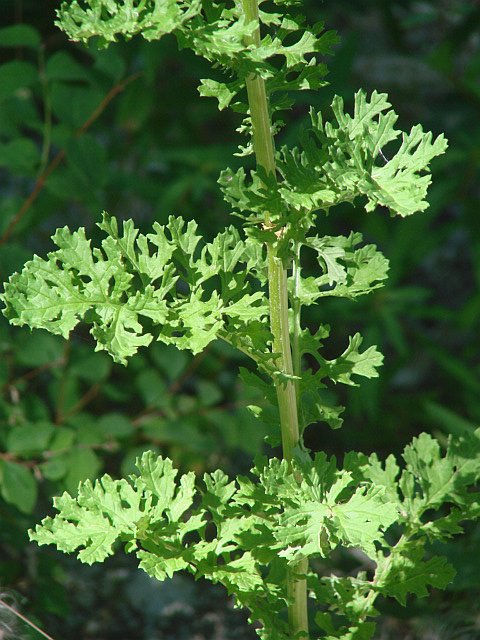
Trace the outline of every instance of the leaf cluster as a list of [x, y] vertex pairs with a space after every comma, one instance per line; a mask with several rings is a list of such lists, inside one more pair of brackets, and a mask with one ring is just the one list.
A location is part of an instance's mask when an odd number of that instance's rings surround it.
[[447, 144], [443, 134], [433, 140], [432, 134], [424, 132], [421, 125], [415, 125], [407, 135], [394, 127], [398, 117], [390, 107], [387, 95], [373, 92], [369, 99], [363, 90], [356, 93], [353, 117], [345, 112], [343, 101], [338, 95], [331, 103], [335, 121], [324, 123], [322, 114], [310, 111], [311, 125], [300, 134], [300, 145], [291, 149], [283, 147], [278, 155], [277, 166], [281, 179], [279, 183], [271, 176], [265, 176], [261, 169], [248, 173], [242, 168], [235, 173], [228, 169], [221, 174], [220, 183], [226, 200], [252, 224], [264, 210], [270, 211], [275, 225], [279, 228], [289, 225], [296, 229], [318, 211], [329, 212], [330, 208], [342, 203], [352, 203], [361, 196], [366, 200], [365, 208], [368, 213], [379, 206], [386, 208], [392, 215], [406, 216], [425, 210], [428, 205], [425, 199], [430, 182], [429, 165], [433, 158], [445, 152]]
[[[287, 379], [277, 366], [270, 333], [264, 321], [269, 311], [265, 290], [267, 268], [265, 251], [260, 240], [252, 235], [242, 241], [235, 227], [229, 227], [208, 244], [198, 235], [196, 222], [171, 217], [166, 227], [155, 223], [153, 233], [142, 235], [129, 219], [120, 230], [116, 219], [105, 214], [99, 226], [106, 235], [99, 248], [93, 248], [83, 229], [72, 233], [66, 227], [57, 231], [53, 239], [59, 248], [48, 255], [46, 260], [37, 256], [26, 264], [22, 272], [11, 276], [1, 297], [6, 303], [5, 314], [12, 324], [44, 329], [67, 338], [80, 321], [90, 324], [97, 351], [106, 350], [116, 361], [124, 364], [143, 346], [149, 345], [154, 338], [168, 345], [198, 353], [215, 339], [222, 339], [247, 355], [259, 366], [259, 374], [245, 373], [244, 378], [270, 399], [272, 395], [271, 381]], [[352, 234], [349, 238], [307, 237], [303, 244], [316, 252], [323, 276], [300, 278], [298, 287], [291, 286], [291, 300], [301, 306], [313, 304], [317, 298], [327, 295], [355, 298], [382, 284], [389, 264], [372, 244], [356, 249], [362, 238], [360, 234]], [[328, 361], [320, 353], [329, 328], [321, 327], [315, 334], [304, 329], [299, 340], [300, 356], [313, 357], [317, 367], [299, 373], [299, 392], [304, 404], [302, 428], [320, 420], [335, 428], [341, 425], [342, 407], [331, 406], [322, 395], [326, 381], [355, 385], [352, 375], [375, 377], [383, 358], [373, 346], [361, 352], [362, 339], [359, 333], [349, 339], [349, 345], [339, 357]], [[278, 420], [275, 411], [266, 422]]]
[[[0, 507], [3, 522], [1, 582], [13, 590], [23, 570], [23, 580], [38, 584], [38, 593], [53, 594], [52, 585], [42, 588], [41, 579], [32, 573], [24, 554], [26, 518], [44, 510], [54, 494], [74, 490], [80, 480], [97, 477], [105, 467], [122, 475], [130, 473], [135, 457], [147, 448], [167, 450], [176, 463], [209, 468], [218, 451], [258, 453], [262, 440], [254, 420], [242, 409], [248, 442], [240, 438], [233, 414], [223, 407], [238, 400], [234, 374], [220, 376], [224, 360], [232, 350], [217, 344], [204, 359], [199, 377], [189, 373], [187, 355], [159, 342], [137, 356], [127, 372], [115, 366], [105, 352], [92, 353], [92, 339], [80, 329], [71, 333], [69, 342], [43, 331], [30, 332], [11, 326], [3, 316], [0, 325]], [[43, 256], [50, 247], [43, 230], [58, 222], [91, 225], [91, 216], [98, 218], [100, 202], [122, 208], [132, 199], [148, 211], [155, 207], [169, 211], [173, 198], [183, 199], [185, 207], [203, 206], [227, 148], [215, 144], [207, 150], [196, 147], [190, 131], [184, 127], [176, 150], [153, 147], [141, 131], [146, 121], [163, 121], [176, 102], [176, 95], [157, 103], [151, 100], [152, 81], [147, 66], [162, 67], [169, 56], [168, 50], [153, 51], [145, 41], [136, 49], [84, 50], [80, 63], [73, 46], [54, 36], [54, 30], [40, 32], [40, 13], [33, 25], [19, 24], [0, 28], [0, 161], [3, 185], [0, 230], [0, 269], [3, 281], [25, 264], [34, 251]], [[207, 234], [217, 225], [220, 207], [208, 197], [209, 205], [201, 221]], [[46, 598], [38, 600], [39, 609], [47, 612], [49, 605]], [[162, 175], [153, 169], [162, 155]], [[159, 180], [168, 184], [158, 199]], [[203, 184], [194, 176], [199, 170], [204, 176]], [[35, 10], [33, 5], [27, 9], [26, 20]], [[8, 7], [3, 15], [3, 25], [9, 18]], [[51, 565], [62, 566], [60, 556]], [[140, 59], [143, 75], [136, 73]]]
[[137, 555], [141, 569], [161, 581], [182, 569], [224, 585], [236, 598], [237, 604], [248, 607], [253, 619], [261, 622], [260, 638], [288, 638], [287, 622], [282, 619], [283, 604], [289, 601], [284, 579], [289, 566], [304, 558], [322, 558], [338, 547], [358, 550], [376, 567], [369, 575], [362, 570], [353, 577], [341, 576], [319, 577], [312, 572], [307, 576], [320, 607], [316, 620], [324, 638], [371, 638], [376, 626], [368, 619], [378, 614], [373, 604], [379, 595], [394, 598], [404, 606], [410, 594], [423, 598], [431, 587], [445, 588], [455, 574], [444, 558], [429, 555], [426, 542], [447, 539], [462, 532], [461, 523], [479, 515], [478, 492], [471, 490], [480, 477], [480, 432], [450, 443], [444, 455], [436, 441], [425, 433], [405, 448], [403, 470], [392, 455], [382, 464], [374, 453], [370, 458], [357, 453], [347, 454], [343, 469], [338, 469], [334, 458], [328, 459], [324, 453], [293, 463], [293, 475], [286, 461], [259, 459], [250, 476], [231, 481], [222, 471], [206, 474], [198, 484], [192, 471], [178, 478], [171, 462], [148, 452], [137, 460], [138, 474], [116, 481], [107, 476], [95, 482], [81, 484], [76, 499], [67, 494], [55, 499], [56, 517], [48, 517], [29, 535], [40, 544], [53, 544], [66, 553], [77, 551], [80, 560], [88, 564], [101, 561], [113, 553], [115, 542], [124, 543], [126, 551]]
[[[47, 329], [66, 338], [81, 319], [92, 325], [91, 332], [97, 343], [97, 350], [107, 350], [117, 362], [123, 363], [141, 347], [150, 344], [154, 336], [140, 324], [140, 319], [147, 320], [160, 329], [158, 338], [181, 349], [188, 348], [195, 354], [202, 350], [231, 323], [241, 331], [254, 318], [261, 320], [268, 311], [263, 292], [251, 290], [252, 265], [247, 244], [241, 242], [237, 231], [232, 227], [220, 234], [210, 243], [199, 244], [201, 239], [196, 233], [197, 223], [171, 217], [167, 226], [155, 224], [153, 234], [141, 235], [130, 220], [126, 222], [120, 232], [116, 219], [105, 215], [100, 227], [107, 235], [99, 249], [93, 249], [83, 229], [72, 233], [66, 227], [57, 231], [53, 238], [59, 249], [49, 254], [47, 260], [35, 256], [22, 273], [11, 277], [2, 297], [7, 303], [6, 315], [13, 324]], [[209, 283], [214, 279], [220, 282], [213, 290]]]

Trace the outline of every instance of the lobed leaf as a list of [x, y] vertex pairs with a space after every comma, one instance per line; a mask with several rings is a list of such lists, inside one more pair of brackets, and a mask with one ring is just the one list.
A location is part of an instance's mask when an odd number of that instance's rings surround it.
[[453, 579], [456, 573], [453, 567], [443, 557], [433, 556], [427, 560], [423, 560], [425, 552], [421, 543], [413, 542], [404, 546], [400, 552], [392, 554], [391, 558], [383, 559], [379, 564], [380, 571], [385, 564], [389, 562], [387, 577], [379, 582], [375, 587], [382, 593], [393, 597], [405, 607], [408, 594], [413, 594], [419, 598], [428, 596], [428, 587], [444, 589]]
[[[367, 198], [366, 210], [371, 211], [378, 205], [388, 208], [391, 213], [406, 216], [427, 208], [426, 195], [430, 182], [429, 165], [433, 158], [445, 152], [447, 144], [443, 134], [433, 140], [432, 133], [424, 133], [420, 125], [414, 126], [407, 135], [394, 127], [398, 117], [390, 108], [387, 95], [374, 91], [368, 100], [365, 92], [360, 91], [355, 94], [354, 116], [344, 113], [343, 100], [337, 96], [331, 103], [336, 122], [324, 124], [321, 114], [311, 112], [312, 128], [304, 135], [302, 147], [291, 150], [283, 149], [279, 166], [286, 184], [281, 189], [282, 196], [287, 204], [295, 209], [327, 209], [341, 202], [351, 202], [360, 195]], [[395, 153], [390, 151], [390, 146], [401, 137], [402, 142]]]
[[[446, 502], [452, 503], [461, 507], [469, 505], [472, 497], [469, 487], [477, 482], [480, 477], [480, 428], [471, 434], [466, 434], [462, 437], [454, 439], [450, 438], [446, 454], [442, 455], [439, 443], [428, 434], [424, 433], [413, 439], [412, 443], [405, 448], [403, 455], [407, 465], [403, 475], [401, 487], [413, 517], [418, 518], [428, 509], [436, 509]], [[414, 484], [408, 482], [408, 478], [414, 478]]]
[[[136, 545], [136, 540], [145, 537], [148, 526], [161, 525], [171, 540], [186, 532], [182, 526], [181, 517], [192, 504], [194, 497], [193, 474], [182, 475], [179, 487], [175, 482], [176, 473], [170, 461], [156, 456], [151, 452], [147, 452], [136, 462], [141, 475], [131, 477], [131, 482], [124, 480], [113, 480], [107, 474], [93, 484], [89, 481], [80, 484], [77, 499], [65, 493], [53, 502], [59, 514], [53, 518], [47, 517], [28, 535], [41, 545], [54, 543], [59, 549], [68, 553], [79, 549], [78, 559], [88, 564], [101, 561], [113, 553], [113, 544], [119, 540]], [[201, 521], [196, 520], [195, 526], [201, 526]]]
[[[477, 518], [479, 507], [478, 491], [471, 491], [480, 477], [480, 430], [458, 437], [449, 439], [446, 451], [442, 451], [439, 442], [426, 432], [415, 438], [405, 448], [403, 454], [405, 465], [402, 471], [394, 457], [390, 455], [383, 464], [374, 453], [368, 458], [360, 454], [350, 453], [345, 460], [345, 469], [352, 473], [358, 482], [365, 481], [374, 482], [376, 486], [382, 486], [391, 500], [398, 501], [403, 520], [408, 523], [413, 531], [423, 531], [433, 538], [443, 539], [461, 531], [460, 521]], [[453, 507], [448, 514], [444, 511], [439, 517], [432, 512], [428, 521], [421, 520], [425, 513], [438, 510], [448, 504]]]
[[[13, 325], [41, 328], [66, 338], [81, 320], [91, 325], [91, 334], [97, 342], [96, 350], [107, 350], [116, 362], [124, 363], [143, 346], [150, 344], [156, 332], [158, 340], [198, 353], [221, 334], [227, 336], [229, 328], [234, 325], [235, 334], [249, 336], [248, 325], [262, 320], [268, 313], [268, 304], [262, 291], [253, 291], [251, 286], [256, 286], [253, 270], [258, 270], [261, 265], [252, 263], [251, 239], [248, 250], [235, 229], [229, 228], [210, 243], [204, 243], [193, 222], [186, 224], [183, 219], [171, 217], [167, 226], [154, 225], [154, 232], [147, 235], [140, 234], [131, 220], [126, 221], [120, 233], [116, 219], [105, 214], [99, 226], [106, 235], [99, 248], [93, 248], [83, 229], [72, 233], [66, 227], [57, 231], [53, 239], [59, 248], [44, 259], [36, 256], [26, 264], [22, 272], [12, 275], [1, 298], [5, 303], [4, 313]], [[262, 254], [257, 252], [256, 257], [263, 261]], [[261, 350], [268, 349], [265, 342]]]
[[119, 35], [128, 39], [139, 33], [147, 40], [159, 40], [163, 35], [173, 32], [201, 11], [201, 0], [75, 0], [71, 2], [63, 2], [57, 12], [58, 20], [56, 24], [69, 35], [69, 39], [86, 42], [92, 37], [99, 37], [102, 44], [107, 44], [116, 41]]
[[431, 133], [425, 133], [420, 125], [414, 126], [409, 133], [403, 133], [394, 127], [398, 117], [391, 109], [386, 94], [372, 93], [369, 99], [363, 90], [356, 93], [353, 116], [344, 112], [343, 100], [337, 96], [332, 103], [335, 122], [324, 122], [321, 114], [310, 111], [311, 126], [302, 133], [300, 146], [291, 149], [283, 147], [277, 158], [277, 166], [281, 179], [278, 183], [266, 180], [258, 171], [251, 171], [248, 177], [242, 169], [236, 173], [230, 171], [223, 174], [220, 181], [226, 200], [253, 222], [255, 214], [262, 210], [271, 211], [275, 223], [281, 227], [289, 223], [295, 226], [305, 216], [318, 211], [328, 212], [332, 207], [344, 202], [352, 203], [359, 197], [366, 198], [366, 211], [371, 211], [378, 206], [386, 207], [392, 215], [407, 216], [426, 209], [428, 205], [425, 199], [431, 179], [429, 166], [432, 159], [444, 153], [448, 145], [443, 134], [434, 139]]
[[284, 548], [279, 554], [294, 562], [301, 558], [317, 554], [324, 556], [339, 544], [348, 547], [359, 547], [370, 557], [375, 557], [376, 553], [375, 542], [381, 542], [384, 532], [397, 518], [398, 514], [396, 505], [385, 501], [384, 489], [380, 487], [370, 487], [366, 489], [361, 487], [346, 501], [338, 502], [330, 498], [324, 503], [304, 503], [296, 508], [286, 509], [282, 522], [283, 527], [277, 538]]

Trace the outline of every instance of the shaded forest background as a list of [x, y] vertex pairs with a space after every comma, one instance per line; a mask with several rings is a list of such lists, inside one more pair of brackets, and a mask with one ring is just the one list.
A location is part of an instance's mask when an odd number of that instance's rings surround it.
[[[305, 11], [311, 21], [323, 21], [342, 36], [336, 55], [330, 62], [329, 88], [305, 95], [285, 118], [291, 125], [279, 137], [279, 144], [293, 140], [311, 105], [326, 111], [335, 92], [349, 105], [357, 88], [387, 92], [406, 129], [419, 122], [436, 133], [445, 132], [451, 145], [447, 154], [434, 163], [429, 210], [405, 220], [389, 219], [381, 210], [367, 216], [360, 208], [346, 207], [319, 218], [318, 229], [326, 235], [361, 231], [367, 241], [376, 243], [392, 262], [388, 285], [359, 302], [325, 302], [307, 318], [312, 325], [327, 321], [332, 327], [331, 351], [337, 353], [357, 329], [386, 355], [381, 377], [357, 388], [331, 389], [346, 407], [344, 429], [332, 432], [324, 424], [308, 428], [307, 444], [341, 456], [350, 449], [398, 453], [413, 436], [426, 429], [442, 440], [480, 425], [480, 225], [478, 212], [480, 171], [480, 5], [466, 0], [324, 0], [305, 0]], [[53, 551], [28, 544], [26, 531], [51, 509], [51, 497], [64, 490], [75, 491], [78, 481], [107, 471], [114, 476], [131, 473], [135, 457], [147, 448], [170, 456], [180, 467], [200, 472], [220, 466], [230, 473], [247, 472], [252, 456], [264, 451], [261, 430], [246, 408], [254, 396], [237, 381], [237, 368], [247, 364], [217, 342], [196, 358], [157, 344], [132, 359], [128, 369], [113, 364], [107, 355], [93, 352], [88, 333], [76, 332], [68, 343], [46, 333], [12, 329], [2, 317], [0, 323], [0, 589], [8, 600], [55, 638], [146, 640], [192, 638], [213, 640], [250, 639], [255, 633], [219, 589], [181, 577], [166, 583], [154, 583], [121, 554], [100, 567], [87, 568]], [[0, 25], [0, 274], [3, 281], [35, 253], [44, 254], [52, 247], [50, 237], [58, 226], [85, 226], [93, 236], [102, 209], [122, 219], [133, 218], [143, 230], [173, 214], [196, 219], [207, 238], [233, 221], [215, 183], [221, 170], [236, 163], [238, 116], [217, 110], [215, 101], [197, 96], [198, 79], [209, 75], [205, 64], [188, 52], [178, 52], [173, 38], [150, 44], [138, 39], [99, 51], [70, 43], [54, 25], [54, 0], [1, 0]], [[472, 526], [461, 541], [445, 549], [459, 574], [447, 592], [402, 607], [383, 604], [378, 639], [445, 640], [480, 638], [480, 528]], [[0, 637], [39, 637], [0, 608]], [[353, 565], [349, 554], [339, 553], [330, 562], [336, 572], [349, 572]], [[14, 625], [12, 636], [2, 635], [2, 628]]]

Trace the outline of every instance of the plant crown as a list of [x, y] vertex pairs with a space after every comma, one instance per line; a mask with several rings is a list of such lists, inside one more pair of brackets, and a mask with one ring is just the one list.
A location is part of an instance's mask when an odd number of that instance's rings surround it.
[[[99, 226], [105, 237], [95, 249], [83, 230], [58, 229], [53, 238], [58, 248], [43, 258], [36, 256], [4, 286], [4, 313], [12, 324], [44, 329], [67, 338], [79, 322], [89, 323], [97, 350], [105, 350], [121, 364], [155, 339], [197, 353], [219, 338], [248, 355], [254, 366], [241, 376], [264, 393], [268, 408], [252, 407], [273, 445], [281, 443], [276, 395], [293, 386], [298, 405], [300, 435], [311, 423], [323, 422], [336, 429], [342, 425], [342, 407], [333, 405], [325, 391], [329, 382], [356, 385], [358, 377], [376, 377], [383, 358], [374, 346], [362, 349], [362, 337], [355, 333], [339, 356], [330, 360], [321, 354], [330, 327], [323, 325], [313, 332], [301, 325], [301, 309], [329, 296], [354, 299], [384, 285], [389, 263], [374, 245], [365, 245], [359, 233], [335, 237], [317, 235], [315, 221], [336, 205], [362, 198], [367, 212], [380, 207], [402, 217], [425, 210], [430, 161], [447, 149], [443, 135], [435, 139], [418, 124], [405, 134], [396, 128], [397, 117], [385, 94], [357, 92], [352, 113], [346, 112], [341, 97], [333, 100], [331, 121], [313, 110], [295, 148], [282, 147], [275, 155], [275, 172], [259, 161], [255, 169], [224, 170], [219, 181], [224, 197], [243, 222], [243, 233], [231, 225], [208, 243], [197, 233], [197, 223], [173, 216], [144, 236], [129, 219], [121, 226], [105, 212]], [[392, 597], [405, 606], [408, 595], [426, 596], [429, 587], [445, 588], [455, 573], [444, 558], [428, 554], [428, 544], [462, 532], [461, 521], [479, 517], [479, 500], [471, 488], [480, 477], [480, 430], [450, 442], [444, 453], [434, 438], [423, 433], [404, 449], [402, 465], [391, 455], [383, 463], [375, 455], [347, 454], [342, 468], [321, 452], [312, 458], [299, 439], [292, 460], [259, 459], [250, 476], [230, 480], [221, 470], [206, 474], [201, 482], [190, 472], [178, 478], [170, 460], [146, 452], [137, 462], [138, 474], [118, 481], [107, 476], [80, 484], [76, 498], [65, 493], [53, 502], [59, 514], [45, 519], [29, 536], [40, 544], [51, 544], [89, 564], [105, 560], [120, 541], [148, 574], [162, 581], [181, 569], [224, 585], [239, 605], [248, 608], [262, 638], [273, 640], [306, 636], [306, 629], [292, 626], [284, 611], [292, 606], [291, 571], [306, 584], [314, 613], [314, 637], [366, 640], [374, 635], [377, 596]], [[230, 107], [244, 116], [238, 131], [247, 136], [238, 153], [244, 157], [256, 152], [257, 125], [246, 92], [250, 81], [263, 83], [272, 120], [270, 138], [283, 127], [277, 113], [292, 106], [296, 90], [316, 90], [325, 85], [326, 66], [318, 57], [330, 54], [337, 37], [319, 24], [308, 26], [292, 0], [261, 2], [257, 14], [250, 11], [257, 3], [167, 0], [73, 0], [58, 9], [58, 25], [74, 40], [87, 41], [94, 36], [101, 45], [139, 34], [150, 41], [172, 33], [181, 48], [189, 48], [213, 63], [216, 77], [200, 81], [200, 94], [216, 98], [220, 109]], [[276, 345], [273, 326], [271, 257], [286, 272], [294, 368], [289, 371]], [[350, 576], [318, 576], [314, 559], [327, 557], [336, 547], [359, 549], [367, 569]], [[318, 274], [302, 275], [301, 258], [305, 249], [317, 256]]]

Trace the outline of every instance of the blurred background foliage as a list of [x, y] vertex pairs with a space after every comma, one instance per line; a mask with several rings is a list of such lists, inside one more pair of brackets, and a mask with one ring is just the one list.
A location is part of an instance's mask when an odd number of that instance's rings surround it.
[[[434, 164], [429, 211], [406, 220], [388, 219], [382, 210], [366, 216], [360, 209], [342, 208], [318, 220], [318, 232], [330, 235], [355, 230], [379, 246], [392, 263], [388, 285], [359, 302], [325, 301], [305, 319], [314, 326], [323, 321], [332, 325], [331, 354], [343, 350], [349, 335], [360, 329], [369, 344], [376, 343], [386, 356], [381, 378], [356, 388], [332, 389], [346, 407], [344, 428], [333, 433], [323, 425], [308, 428], [307, 444], [341, 456], [347, 449], [398, 453], [412, 436], [426, 429], [442, 439], [480, 424], [480, 223], [478, 219], [480, 172], [480, 5], [466, 0], [324, 0], [305, 0], [305, 10], [311, 21], [323, 20], [342, 35], [335, 58], [329, 62], [331, 86], [315, 94], [301, 95], [278, 142], [293, 140], [311, 105], [325, 111], [336, 92], [350, 105], [356, 89], [387, 91], [406, 129], [419, 121], [436, 133], [445, 131], [450, 142], [449, 153]], [[128, 474], [138, 453], [151, 447], [173, 458], [177, 465], [200, 472], [220, 466], [231, 473], [247, 471], [251, 457], [263, 450], [262, 433], [247, 409], [253, 393], [239, 384], [236, 373], [243, 360], [219, 343], [195, 358], [158, 344], [134, 357], [127, 369], [113, 363], [104, 353], [94, 353], [88, 333], [76, 332], [68, 343], [47, 334], [13, 329], [0, 317], [0, 591], [55, 638], [150, 640], [161, 638], [254, 638], [242, 613], [235, 611], [220, 590], [183, 578], [156, 585], [120, 556], [94, 569], [28, 543], [25, 531], [50, 510], [51, 496], [75, 488], [79, 480], [103, 473]], [[172, 214], [196, 219], [207, 238], [231, 221], [215, 183], [221, 169], [235, 164], [237, 115], [217, 110], [214, 101], [197, 97], [198, 79], [208, 74], [203, 62], [188, 52], [178, 52], [174, 41], [120, 43], [100, 52], [71, 43], [53, 26], [55, 2], [48, 0], [2, 0], [0, 19], [0, 273], [3, 281], [34, 253], [43, 254], [51, 248], [50, 236], [58, 226], [85, 226], [93, 236], [103, 208], [122, 219], [133, 217], [142, 230]], [[462, 541], [446, 549], [459, 574], [448, 592], [403, 608], [383, 605], [378, 639], [480, 639], [478, 592], [480, 581], [479, 528], [472, 527]], [[357, 566], [350, 554], [340, 554], [332, 560], [335, 572], [349, 572]], [[40, 637], [18, 623], [12, 637]], [[0, 637], [11, 621], [0, 608]]]

